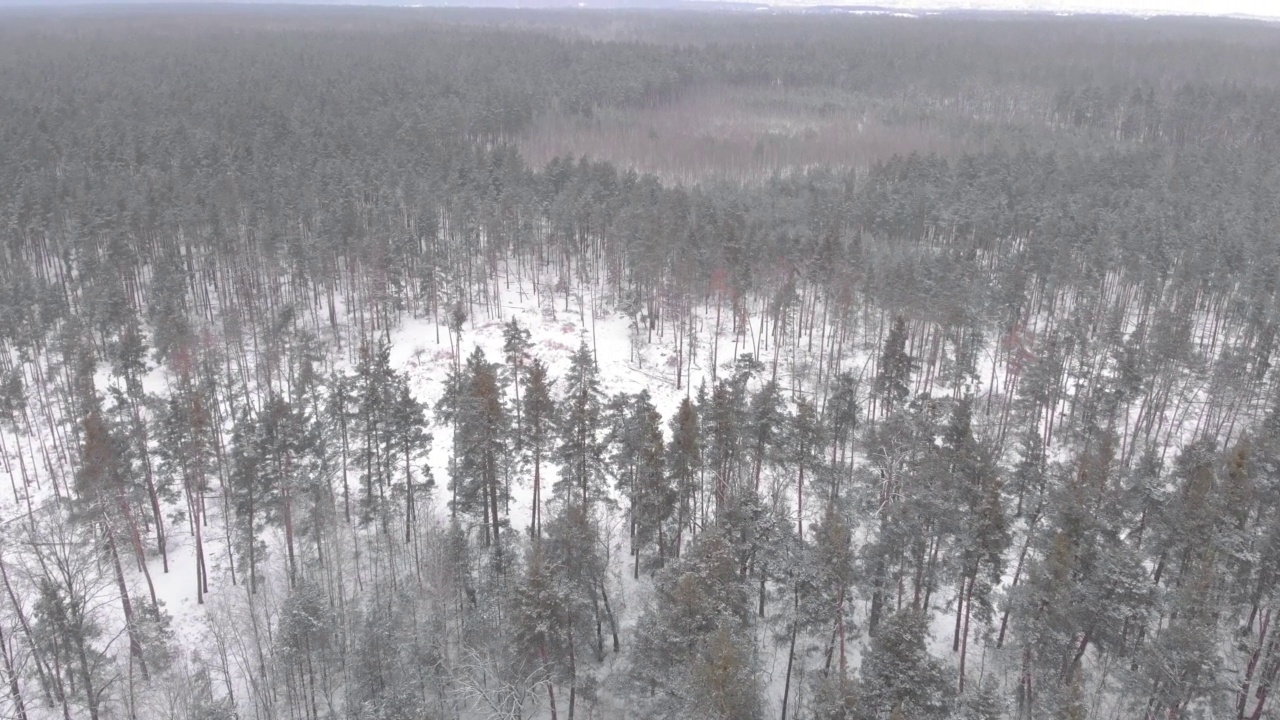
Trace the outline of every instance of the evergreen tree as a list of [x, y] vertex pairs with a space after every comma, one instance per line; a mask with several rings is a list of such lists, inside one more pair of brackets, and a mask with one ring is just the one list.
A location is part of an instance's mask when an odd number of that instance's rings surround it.
[[618, 474], [618, 488], [629, 501], [630, 534], [634, 558], [633, 576], [639, 577], [642, 547], [656, 542], [658, 546], [658, 564], [662, 562], [666, 554], [664, 526], [674, 510], [675, 493], [666, 471], [665, 444], [662, 432], [661, 416], [653, 405], [648, 392], [643, 390], [635, 396], [622, 395], [615, 399], [609, 441], [613, 448], [612, 464]]
[[[821, 485], [822, 451], [827, 442], [825, 430], [821, 425], [819, 414], [812, 404], [803, 397], [796, 402], [796, 411], [787, 428], [788, 464], [796, 469], [796, 498], [797, 536], [803, 539], [804, 513], [804, 495], [807, 471], [810, 484]], [[836, 503], [836, 486], [829, 475], [823, 504], [830, 505]]]
[[512, 386], [515, 392], [516, 425], [518, 435], [522, 436], [523, 412], [523, 406], [519, 394], [523, 381], [521, 374], [530, 358], [530, 352], [532, 348], [531, 335], [529, 330], [520, 326], [517, 319], [513, 317], [503, 328], [503, 352], [512, 374]]
[[[75, 476], [76, 507], [74, 515], [101, 529], [101, 552], [113, 566], [132, 657], [139, 663], [139, 668], [145, 680], [149, 675], [138, 623], [120, 559], [120, 548], [133, 546], [139, 560], [145, 560], [133, 514], [129, 481], [132, 470], [126, 431], [106, 414], [94, 385], [93, 374], [95, 364], [89, 354], [83, 353], [77, 367], [78, 379], [76, 383], [81, 395], [77, 402], [85, 412], [81, 430], [81, 460]], [[145, 574], [155, 604], [155, 589], [151, 586], [150, 573]]]
[[579, 697], [589, 700], [593, 699], [596, 679], [591, 660], [601, 664], [605, 657], [605, 627], [611, 634], [614, 653], [620, 650], [617, 622], [608, 593], [608, 569], [602, 549], [598, 517], [587, 514], [579, 504], [561, 503], [547, 525], [545, 540], [541, 543], [545, 550], [545, 561], [556, 577], [557, 608], [559, 627], [549, 629], [562, 635], [561, 654], [551, 659], [552, 664], [560, 668], [561, 682], [570, 685], [568, 704], [571, 717]]
[[603, 427], [603, 401], [598, 378], [598, 370], [593, 356], [584, 339], [573, 357], [569, 371], [564, 380], [565, 394], [557, 413], [559, 442], [555, 451], [555, 458], [560, 464], [560, 477], [554, 488], [555, 496], [563, 502], [577, 504], [587, 513], [606, 498], [604, 443], [601, 434]]
[[354, 395], [357, 408], [356, 423], [359, 455], [357, 459], [364, 482], [360, 519], [362, 526], [381, 518], [383, 531], [389, 533], [387, 495], [391, 479], [389, 475], [391, 464], [387, 452], [394, 443], [390, 418], [396, 397], [396, 373], [390, 365], [390, 346], [384, 343], [373, 349], [362, 347], [354, 381]]
[[248, 567], [248, 584], [250, 593], [257, 592], [259, 564], [265, 559], [267, 548], [259, 535], [265, 527], [265, 513], [266, 476], [263, 470], [262, 444], [258, 437], [258, 427], [246, 413], [234, 426], [231, 441], [231, 469], [229, 489], [236, 514], [236, 542], [241, 568]]
[[306, 702], [313, 716], [319, 715], [319, 692], [317, 688], [317, 675], [327, 672], [330, 654], [335, 646], [337, 624], [334, 609], [329, 603], [323, 588], [310, 580], [298, 584], [283, 602], [276, 638], [276, 650], [278, 658], [300, 679], [296, 691], [307, 698]]
[[500, 540], [500, 529], [506, 522], [502, 516], [507, 497], [507, 487], [503, 480], [510, 451], [510, 420], [504, 400], [503, 379], [498, 364], [488, 362], [482, 350], [477, 347], [468, 358], [453, 404], [442, 408], [442, 417], [454, 424], [454, 456], [452, 470], [454, 477], [454, 508], [456, 512], [476, 517], [483, 526], [486, 546]]
[[176, 515], [178, 524], [185, 520], [195, 539], [197, 600], [200, 604], [208, 590], [208, 580], [204, 550], [205, 497], [216, 468], [216, 449], [214, 445], [214, 433], [220, 430], [214, 423], [211, 411], [212, 401], [212, 387], [191, 377], [189, 361], [180, 358], [178, 362], [178, 379], [168, 398], [164, 400], [155, 420], [158, 427], [153, 435], [157, 440], [157, 475], [160, 479], [160, 492], [171, 499], [181, 492], [185, 508]]
[[351, 524], [350, 480], [349, 474], [352, 457], [350, 442], [351, 429], [350, 422], [358, 416], [352, 411], [354, 400], [351, 392], [352, 386], [352, 377], [336, 372], [328, 381], [328, 392], [323, 415], [330, 424], [331, 434], [336, 436], [338, 455], [337, 463], [341, 474], [343, 509], [344, 517], [347, 523]]
[[908, 338], [905, 317], [896, 316], [884, 344], [880, 358], [873, 393], [880, 402], [881, 416], [887, 416], [905, 402], [910, 393], [911, 376], [915, 368], [915, 359], [905, 352]]
[[[838, 463], [852, 469], [851, 457], [854, 450], [853, 445], [859, 425], [859, 418], [862, 408], [858, 398], [858, 381], [851, 372], [843, 371], [835, 376], [825, 408], [824, 424], [830, 428], [832, 451], [831, 464], [834, 470]], [[840, 479], [836, 480], [838, 491]]]
[[967, 691], [957, 699], [955, 715], [956, 720], [1002, 720], [1005, 716], [1006, 704], [1000, 693], [998, 685], [992, 676], [988, 676], [980, 687]]
[[1044, 488], [1045, 461], [1042, 435], [1038, 428], [1030, 427], [1019, 435], [1019, 461], [1014, 471], [1013, 482], [1016, 498], [1014, 516], [1021, 517], [1028, 494], [1040, 495]]
[[769, 380], [751, 398], [748, 410], [751, 439], [750, 455], [753, 465], [752, 490], [759, 494], [763, 470], [769, 465], [781, 460], [782, 448], [785, 444], [787, 420], [778, 386], [775, 381]]
[[523, 400], [523, 422], [519, 444], [524, 454], [526, 464], [532, 465], [532, 503], [530, 532], [535, 539], [541, 537], [543, 507], [545, 503], [543, 496], [543, 463], [550, 453], [557, 424], [556, 406], [552, 398], [554, 381], [548, 379], [547, 369], [540, 359], [534, 358], [525, 376], [525, 394]]
[[675, 540], [675, 556], [680, 556], [684, 542], [683, 537], [686, 527], [692, 529], [698, 526], [698, 508], [702, 457], [701, 434], [696, 406], [689, 398], [684, 398], [670, 423], [671, 435], [667, 450], [667, 468], [676, 497]]
[[1054, 491], [1045, 503], [1044, 518], [1031, 542], [1038, 553], [1029, 563], [1027, 580], [1015, 589], [1011, 627], [1022, 640], [1021, 681], [1018, 696], [1020, 713], [1036, 713], [1067, 707], [1087, 671], [1086, 654], [1124, 656], [1128, 653], [1129, 633], [1146, 622], [1153, 601], [1151, 578], [1136, 550], [1122, 538], [1123, 529], [1133, 523], [1129, 508], [1119, 500], [1121, 489], [1107, 478], [1112, 469], [1106, 442], [1096, 452], [1079, 456], [1061, 478], [1056, 479]]
[[852, 541], [854, 528], [847, 503], [827, 504], [820, 522], [813, 523], [810, 543], [805, 546], [805, 561], [801, 567], [789, 571], [803, 573], [803, 577], [798, 577], [796, 589], [797, 622], [823, 639], [822, 656], [822, 676], [835, 679], [837, 694], [842, 697], [850, 690], [848, 670], [849, 645], [855, 642], [856, 632], [852, 623], [856, 560]]
[[709, 398], [698, 407], [701, 420], [705, 468], [714, 484], [714, 504], [715, 518], [719, 518], [729, 505], [733, 493], [741, 489], [738, 482], [741, 445], [745, 411], [742, 387], [737, 381], [719, 380], [714, 386]]
[[860, 701], [863, 715], [868, 719], [883, 720], [887, 718], [946, 718], [953, 704], [952, 691], [944, 676], [942, 663], [928, 654], [926, 647], [928, 619], [924, 612], [902, 610], [887, 618], [871, 643], [861, 669]]
[[730, 546], [717, 530], [701, 535], [682, 560], [661, 572], [657, 581], [654, 606], [639, 619], [630, 678], [633, 685], [633, 699], [648, 717], [692, 717], [729, 720], [749, 720], [763, 715], [759, 670], [756, 666], [750, 593], [742, 580]]
[[[398, 454], [399, 460], [392, 460], [393, 466], [403, 467], [403, 481], [393, 481], [396, 491], [403, 494], [405, 503], [405, 543], [413, 541], [418, 523], [418, 507], [429, 502], [429, 495], [435, 484], [429, 465], [425, 461], [426, 452], [432, 442], [432, 435], [426, 430], [427, 424], [424, 406], [412, 394], [402, 375], [396, 388], [390, 413], [390, 434], [393, 444], [388, 454], [393, 457]], [[313, 473], [310, 477], [318, 477], [320, 473]]]
[[578, 658], [587, 655], [589, 646], [591, 609], [587, 598], [573, 591], [567, 568], [553, 559], [557, 553], [545, 543], [535, 543], [530, 550], [523, 580], [513, 593], [514, 639], [521, 652], [539, 660], [547, 687], [548, 705], [554, 718], [559, 715], [555, 689], [557, 685], [573, 687], [576, 695]]

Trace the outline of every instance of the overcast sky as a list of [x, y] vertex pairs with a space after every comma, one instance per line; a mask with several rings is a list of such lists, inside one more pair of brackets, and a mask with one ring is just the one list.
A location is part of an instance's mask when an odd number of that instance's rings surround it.
[[[1108, 12], [1145, 15], [1154, 14], [1228, 15], [1247, 16], [1280, 20], [1280, 0], [742, 0], [783, 6], [830, 5], [870, 6], [908, 10], [933, 9], [1012, 10], [1032, 10], [1054, 12]], [[28, 6], [130, 2], [183, 2], [241, 2], [397, 5], [417, 3], [435, 4], [440, 0], [0, 0], [0, 6], [22, 5]], [[448, 0], [449, 5], [491, 5], [493, 0]]]
[[[991, 9], [1040, 9], [1050, 11], [1109, 11], [1123, 13], [1160, 13], [1222, 15], [1246, 15], [1264, 17], [1280, 18], [1280, 0], [879, 0], [837, 0], [838, 4], [861, 4], [886, 6]], [[809, 4], [809, 0], [781, 0], [787, 3]]]

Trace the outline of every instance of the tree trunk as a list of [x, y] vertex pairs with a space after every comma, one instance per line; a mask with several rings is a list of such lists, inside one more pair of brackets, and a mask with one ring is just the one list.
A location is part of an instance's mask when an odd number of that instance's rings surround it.
[[99, 708], [100, 698], [94, 688], [84, 640], [82, 635], [75, 643], [81, 679], [89, 710], [90, 720], [99, 720]]
[[493, 529], [493, 539], [495, 547], [498, 547], [500, 553], [499, 520], [499, 507], [497, 487], [498, 487], [498, 481], [496, 469], [496, 463], [491, 457], [490, 461], [488, 489], [491, 508]]
[[799, 465], [799, 469], [797, 483], [797, 538], [802, 541], [803, 539], [803, 489], [804, 467], [803, 460]]
[[51, 688], [57, 691], [57, 698], [63, 706], [65, 717], [69, 720], [70, 714], [65, 695], [62, 690], [60, 677], [54, 675], [43, 658], [32, 632], [30, 625], [17, 599], [8, 577], [4, 563], [0, 559], [0, 581], [3, 581], [7, 595], [11, 603], [35, 661], [38, 682], [43, 691], [47, 702], [52, 705], [54, 698]]
[[134, 411], [134, 420], [138, 427], [138, 431], [141, 435], [141, 444], [144, 449], [141, 453], [143, 461], [145, 482], [156, 528], [156, 539], [157, 545], [162, 557], [163, 571], [166, 575], [169, 570], [163, 515], [157, 490], [154, 481], [149, 452], [146, 451], [147, 437], [145, 426], [140, 417], [135, 404]]
[[535, 448], [533, 455], [534, 463], [533, 486], [533, 493], [531, 513], [531, 531], [535, 540], [540, 538], [540, 529], [541, 484], [540, 469], [541, 453], [540, 448]]
[[[554, 689], [554, 683], [548, 678], [546, 682], [551, 718], [551, 720], [557, 720], [557, 710]], [[540, 653], [544, 666], [548, 664], [545, 647], [539, 647]]]
[[9, 680], [9, 693], [16, 712], [16, 720], [27, 720], [26, 710], [17, 675], [12, 664], [7, 643], [3, 631], [4, 626], [0, 625], [0, 656], [3, 660], [5, 673]]
[[1269, 608], [1264, 614], [1260, 627], [1258, 642], [1248, 662], [1238, 695], [1237, 706], [1237, 718], [1243, 719], [1247, 705], [1249, 693], [1262, 651], [1266, 644], [1269, 628], [1271, 613]]
[[968, 590], [966, 594], [965, 605], [964, 626], [962, 632], [960, 650], [959, 675], [959, 693], [963, 694], [965, 687], [965, 672], [970, 619], [972, 607], [972, 598], [975, 581], [972, 577], [969, 581]]
[[143, 679], [148, 681], [149, 675], [141, 642], [139, 637], [127, 586], [120, 562], [116, 543], [109, 525], [104, 524], [104, 534], [115, 574], [120, 595], [123, 615], [130, 644], [130, 654], [137, 660]]
[[620, 642], [616, 620], [612, 610], [607, 591], [603, 580], [600, 580], [600, 587], [607, 620], [610, 627], [613, 651], [616, 653], [620, 651]]
[[346, 523], [351, 526], [351, 515], [348, 472], [349, 468], [348, 449], [348, 434], [346, 418], [346, 407], [339, 409], [339, 420], [341, 440], [341, 454], [344, 508]]
[[795, 597], [791, 627], [786, 673], [784, 683], [784, 693], [782, 699], [782, 703], [781, 720], [786, 720], [787, 716], [789, 701], [789, 694], [792, 675], [796, 640], [797, 636], [798, 622], [794, 614], [798, 612], [798, 589], [794, 594]]
[[881, 556], [876, 559], [873, 575], [873, 593], [868, 618], [868, 634], [873, 637], [876, 633], [883, 609], [883, 598], [886, 570], [885, 559]]
[[284, 510], [284, 520], [286, 535], [286, 542], [288, 565], [288, 580], [290, 589], [296, 586], [296, 566], [294, 542], [294, 534], [292, 514], [292, 495], [289, 481], [285, 478], [286, 486], [283, 490]]

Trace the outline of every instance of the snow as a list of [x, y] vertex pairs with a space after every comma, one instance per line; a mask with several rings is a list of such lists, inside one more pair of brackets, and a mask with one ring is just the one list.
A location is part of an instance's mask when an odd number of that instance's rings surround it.
[[[464, 358], [479, 346], [491, 362], [503, 362], [503, 324], [514, 318], [531, 333], [532, 353], [546, 363], [552, 379], [564, 377], [572, 354], [583, 341], [595, 353], [604, 393], [648, 391], [665, 420], [673, 416], [681, 400], [726, 371], [740, 353], [758, 352], [767, 363], [775, 351], [749, 322], [743, 336], [733, 337], [728, 313], [723, 313], [717, 336], [715, 307], [698, 306], [693, 339], [685, 338], [685, 352], [692, 348], [695, 357], [681, 361], [693, 374], [676, 387], [677, 350], [670, 325], [658, 324], [649, 343], [645, 318], [634, 320], [618, 310], [602, 287], [581, 287], [555, 292], [552, 285], [512, 276], [489, 312], [478, 306], [463, 326], [458, 356]], [[194, 537], [188, 522], [168, 523], [169, 572], [165, 574], [160, 557], [149, 557], [148, 566], [157, 597], [172, 616], [177, 648], [208, 648], [213, 617], [223, 622], [242, 586], [232, 586], [222, 502], [212, 494], [208, 503], [208, 526], [203, 538], [210, 586], [203, 606], [196, 599]], [[391, 334], [391, 361], [408, 376], [413, 394], [432, 412], [455, 356], [449, 331], [431, 317], [405, 318]], [[33, 416], [33, 432], [3, 428], [5, 460], [16, 467], [20, 456], [41, 483], [30, 499], [37, 511], [52, 499], [51, 466], [41, 458], [59, 438], [46, 436], [45, 423]], [[648, 596], [648, 579], [632, 580], [621, 516], [605, 518], [612, 528], [613, 586], [619, 588], [617, 607], [623, 632], [633, 626]], [[822, 342], [787, 347], [779, 359], [779, 381], [785, 395], [813, 391], [817, 353], [823, 352]], [[1174, 441], [1190, 436], [1196, 423], [1188, 409], [1205, 401], [1211, 390], [1205, 381], [1213, 367], [1206, 356], [1200, 376], [1180, 380], [1186, 397], [1166, 410], [1166, 436]], [[978, 398], [993, 392], [994, 407], [999, 407], [1010, 369], [997, 339], [988, 338], [986, 353], [978, 368]], [[437, 485], [433, 497], [437, 518], [447, 517], [450, 429], [432, 423], [433, 443], [429, 458]], [[877, 324], [867, 320], [857, 347], [846, 347], [842, 367], [868, 380], [879, 341]], [[773, 630], [764, 623], [760, 629], [763, 666], [774, 703], [780, 698], [786, 651], [768, 639]], [[937, 656], [948, 657], [953, 618], [944, 605], [953, 600], [945, 587], [936, 591], [931, 648]], [[6, 538], [18, 538], [17, 523], [26, 517], [26, 498], [15, 499], [6, 487], [0, 491], [0, 529]], [[284, 552], [270, 552], [261, 575], [267, 580], [259, 591], [264, 598], [286, 592], [280, 585], [286, 575]], [[515, 483], [509, 517], [514, 531], [527, 532], [532, 489]], [[170, 382], [167, 369], [154, 368], [143, 378], [146, 391], [164, 395]], [[141, 599], [148, 592], [140, 571], [128, 568], [131, 594]], [[12, 566], [22, 553], [15, 540], [0, 540], [5, 562]], [[283, 547], [283, 531], [272, 529], [264, 538], [270, 548]], [[863, 624], [866, 598], [854, 605], [855, 625]], [[100, 390], [116, 381], [102, 368], [96, 378]], [[857, 642], [851, 642], [851, 667], [858, 666]], [[749, 307], [751, 318], [759, 319], [763, 303]], [[110, 615], [119, 630], [118, 606], [109, 607]], [[1063, 412], [1071, 392], [1066, 392], [1055, 412]], [[32, 410], [45, 412], [33, 392]], [[710, 363], [712, 339], [719, 369]], [[554, 482], [554, 467], [547, 467], [547, 484]], [[132, 553], [122, 553], [122, 560], [131, 566]], [[1031, 327], [1042, 326], [1046, 318], [1036, 318]], [[1011, 554], [1020, 547], [1020, 538], [1015, 538]], [[1011, 583], [1011, 560], [1004, 584]], [[118, 641], [114, 651], [127, 654]], [[935, 394], [948, 394], [944, 388], [935, 388]]]

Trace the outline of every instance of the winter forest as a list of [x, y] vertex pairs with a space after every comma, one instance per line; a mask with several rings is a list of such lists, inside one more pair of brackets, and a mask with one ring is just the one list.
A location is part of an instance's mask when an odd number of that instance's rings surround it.
[[1276, 720], [1280, 713], [1280, 183], [1280, 25], [1228, 20], [951, 14], [910, 18], [816, 12], [399, 9], [195, 6], [0, 11], [0, 718], [19, 720]]

